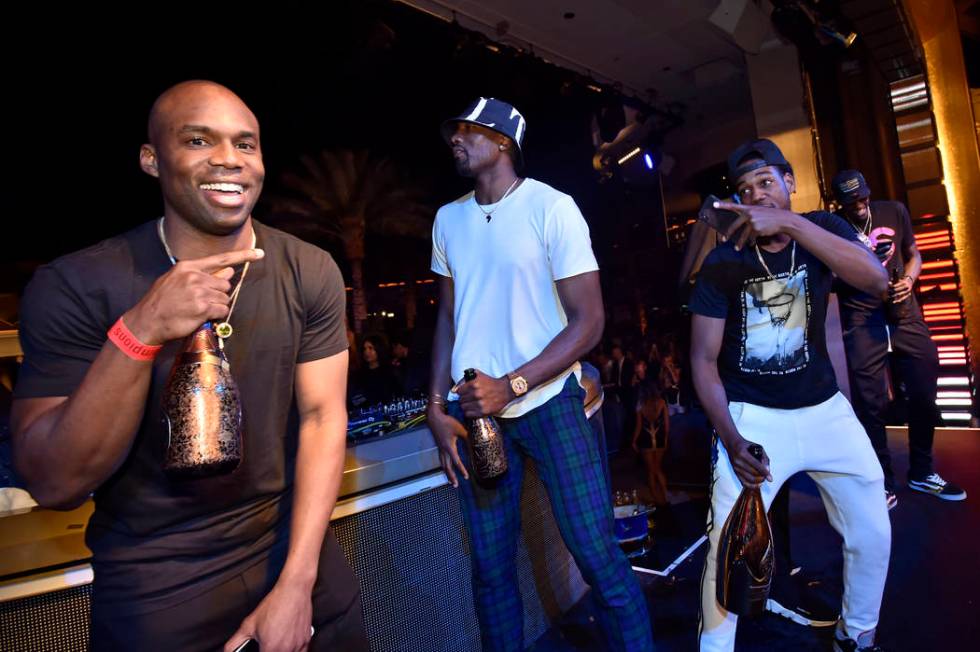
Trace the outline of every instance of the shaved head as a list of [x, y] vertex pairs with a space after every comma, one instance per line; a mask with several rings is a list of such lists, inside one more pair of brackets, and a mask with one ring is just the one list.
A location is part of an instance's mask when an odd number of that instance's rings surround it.
[[238, 103], [251, 117], [253, 121], [258, 122], [254, 115], [244, 102], [236, 94], [226, 87], [218, 83], [206, 80], [188, 80], [177, 84], [167, 89], [156, 99], [151, 108], [148, 121], [147, 131], [149, 142], [154, 145], [158, 145], [162, 130], [166, 130], [177, 108], [189, 102], [197, 102], [220, 98]]
[[148, 121], [148, 142], [140, 149], [140, 166], [146, 173], [159, 179], [164, 201], [164, 214], [169, 219], [181, 221], [200, 232], [220, 236], [238, 231], [249, 217], [262, 189], [264, 174], [259, 135], [259, 124], [254, 114], [238, 96], [226, 87], [210, 81], [194, 80], [180, 83], [164, 91], [153, 104]]

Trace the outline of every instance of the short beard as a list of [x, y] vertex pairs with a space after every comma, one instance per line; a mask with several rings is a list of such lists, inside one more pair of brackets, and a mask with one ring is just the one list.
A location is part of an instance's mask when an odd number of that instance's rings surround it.
[[471, 169], [468, 157], [464, 157], [455, 159], [455, 166], [458, 174], [463, 177], [470, 178], [474, 176], [472, 169]]

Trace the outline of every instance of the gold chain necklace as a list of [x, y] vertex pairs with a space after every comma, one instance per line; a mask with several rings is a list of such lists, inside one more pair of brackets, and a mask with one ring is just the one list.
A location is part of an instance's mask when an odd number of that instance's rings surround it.
[[[223, 350], [224, 340], [231, 336], [234, 332], [233, 328], [229, 322], [237, 302], [238, 297], [250, 265], [250, 261], [246, 261], [240, 278], [231, 294], [231, 303], [228, 315], [226, 316], [225, 320], [215, 326], [215, 332], [219, 339], [219, 345]], [[173, 266], [176, 264], [176, 260], [170, 249], [166, 239], [163, 226], [165, 218], [161, 217], [158, 221], [157, 226], [158, 235]], [[257, 243], [256, 232], [252, 226], [252, 240], [251, 247], [254, 249]]]
[[[774, 276], [768, 267], [763, 258], [758, 244], [755, 244], [754, 247], [759, 261], [770, 279], [774, 278]], [[790, 278], [794, 274], [795, 266], [796, 243], [794, 239], [792, 242], [791, 257], [791, 263], [789, 273]]]

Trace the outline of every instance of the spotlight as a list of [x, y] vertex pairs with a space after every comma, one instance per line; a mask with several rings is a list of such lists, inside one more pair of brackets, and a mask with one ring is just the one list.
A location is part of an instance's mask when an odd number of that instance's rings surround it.
[[642, 151], [640, 147], [636, 147], [617, 160], [617, 163], [621, 166], [626, 163], [638, 155]]

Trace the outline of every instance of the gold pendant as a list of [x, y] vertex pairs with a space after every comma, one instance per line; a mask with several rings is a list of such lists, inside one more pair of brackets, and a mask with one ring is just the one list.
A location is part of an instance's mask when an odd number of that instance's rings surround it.
[[229, 337], [233, 334], [233, 329], [231, 325], [227, 322], [222, 322], [217, 325], [215, 329], [216, 334], [221, 338], [225, 339]]

